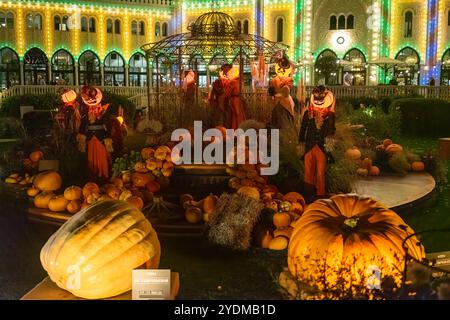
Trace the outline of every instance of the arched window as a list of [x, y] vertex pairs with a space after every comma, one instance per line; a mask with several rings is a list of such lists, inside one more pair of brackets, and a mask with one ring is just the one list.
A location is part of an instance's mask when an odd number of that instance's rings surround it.
[[345, 29], [346, 25], [346, 19], [344, 15], [340, 15], [338, 19], [338, 28], [339, 30], [344, 29]]
[[160, 24], [161, 23], [157, 22], [155, 24], [155, 35], [156, 37], [160, 37], [161, 35], [161, 29]]
[[131, 31], [132, 35], [137, 35], [138, 33], [138, 26], [137, 22], [133, 20], [131, 24]]
[[405, 21], [404, 36], [405, 38], [409, 38], [412, 37], [413, 19], [413, 15], [412, 11], [407, 11], [405, 14]]
[[447, 25], [450, 26], [450, 10], [448, 10], [447, 17]]
[[89, 20], [89, 32], [94, 33], [96, 32], [96, 22], [95, 18], [91, 17]]
[[101, 85], [101, 80], [100, 61], [98, 57], [94, 52], [90, 51], [86, 51], [80, 55], [78, 62], [79, 62], [79, 84], [82, 85], [90, 84], [91, 85]]
[[34, 17], [33, 22], [34, 20], [33, 27], [34, 25], [34, 30], [42, 30], [42, 18], [41, 14], [36, 14]]
[[125, 85], [125, 65], [123, 57], [117, 52], [110, 52], [106, 57], [104, 63], [105, 85], [108, 86], [121, 86]]
[[114, 30], [115, 34], [121, 34], [121, 21], [118, 19], [116, 19], [114, 23]]
[[440, 76], [441, 82], [441, 86], [450, 86], [450, 49], [447, 49], [442, 58], [441, 71], [441, 78]]
[[168, 25], [165, 21], [162, 25], [162, 35], [163, 37], [167, 37], [168, 35]]
[[281, 17], [277, 19], [276, 24], [276, 41], [279, 42], [283, 42], [284, 38], [284, 21]]
[[19, 58], [16, 52], [9, 48], [5, 47], [5, 48], [0, 49], [0, 89], [6, 89], [11, 87], [15, 85], [20, 85], [20, 65]]
[[337, 19], [335, 15], [333, 15], [330, 17], [330, 21], [329, 28], [331, 30], [336, 30], [337, 28]]
[[34, 29], [34, 19], [33, 14], [29, 13], [26, 16], [26, 28], [29, 29]]
[[129, 62], [129, 85], [132, 86], [146, 86], [147, 84], [147, 62], [143, 54], [139, 53], [135, 53], [131, 58]]
[[24, 59], [24, 75], [25, 85], [44, 85], [48, 84], [48, 59], [45, 54], [41, 49], [37, 48], [32, 48], [25, 54]]
[[340, 77], [339, 70], [339, 66], [337, 62], [338, 60], [336, 53], [328, 49], [326, 49], [319, 54], [315, 63], [315, 80], [316, 84], [327, 85], [335, 85], [339, 84]]
[[350, 14], [347, 18], [347, 29], [354, 29], [354, 15]]
[[14, 29], [14, 14], [12, 12], [8, 12], [6, 16], [6, 25], [7, 29]]
[[139, 24], [139, 35], [140, 35], [144, 36], [145, 34], [145, 23], [144, 21], [140, 21]]
[[349, 85], [365, 85], [366, 79], [366, 59], [364, 54], [358, 49], [352, 49], [346, 53], [343, 59], [351, 63], [349, 63], [342, 65], [343, 77], [343, 83]]
[[54, 29], [55, 31], [59, 31], [60, 30], [61, 20], [60, 16], [59, 15], [55, 15], [54, 18]]
[[244, 20], [243, 25], [243, 32], [244, 34], [248, 34], [249, 32], [249, 22], [248, 20]]
[[52, 68], [52, 80], [56, 82], [59, 85], [73, 85], [74, 83], [75, 70], [74, 67], [74, 60], [71, 54], [65, 50], [61, 49], [56, 52], [53, 56], [51, 60]]
[[81, 20], [81, 32], [87, 32], [88, 30], [88, 19], [86, 17], [82, 17]]
[[112, 34], [113, 32], [113, 23], [111, 19], [107, 19], [106, 27], [107, 31], [107, 33]]
[[419, 85], [420, 75], [420, 59], [417, 51], [410, 47], [406, 47], [399, 51], [395, 58], [405, 63], [403, 65], [399, 65], [394, 67], [394, 76], [399, 84], [408, 85]]
[[237, 28], [239, 31], [239, 33], [242, 33], [242, 24], [240, 20], [238, 20], [237, 23]]
[[0, 12], [0, 29], [6, 28], [6, 14], [4, 12]]
[[67, 16], [63, 16], [62, 21], [61, 30], [64, 31], [69, 31], [68, 25], [68, 21], [69, 17]]

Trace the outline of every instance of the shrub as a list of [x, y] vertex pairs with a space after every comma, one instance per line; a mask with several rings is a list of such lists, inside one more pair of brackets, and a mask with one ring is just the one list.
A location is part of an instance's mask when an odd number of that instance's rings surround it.
[[450, 103], [445, 101], [436, 99], [414, 98], [406, 98], [394, 100], [390, 107], [390, 110], [399, 110], [402, 118], [401, 127], [402, 133], [413, 135], [426, 136], [446, 136], [450, 135]]
[[370, 136], [381, 140], [387, 138], [391, 138], [400, 134], [401, 122], [401, 113], [395, 108], [390, 108], [389, 112], [385, 113], [381, 108], [373, 107], [367, 107], [354, 111], [348, 115], [349, 122], [354, 125], [364, 125], [364, 130], [363, 132], [365, 136]]
[[34, 106], [34, 110], [55, 110], [60, 102], [60, 97], [56, 94], [49, 93], [47, 94], [36, 95], [34, 94], [27, 94], [18, 96], [14, 96], [6, 98], [2, 103], [2, 107], [0, 111], [0, 115], [4, 117], [9, 117], [20, 118], [20, 106]]

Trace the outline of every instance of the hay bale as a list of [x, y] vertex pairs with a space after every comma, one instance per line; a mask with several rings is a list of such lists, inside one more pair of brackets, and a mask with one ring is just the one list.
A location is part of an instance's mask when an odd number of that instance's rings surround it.
[[252, 231], [260, 216], [263, 205], [257, 200], [237, 194], [222, 194], [217, 203], [216, 211], [208, 223], [209, 230], [208, 235], [209, 241], [215, 244], [232, 248], [238, 250], [246, 250], [250, 248], [251, 242]]

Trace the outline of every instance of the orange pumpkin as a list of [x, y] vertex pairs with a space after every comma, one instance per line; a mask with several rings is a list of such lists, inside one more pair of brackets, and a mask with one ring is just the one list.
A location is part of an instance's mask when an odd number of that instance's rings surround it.
[[[370, 266], [375, 265], [379, 268], [383, 276], [392, 276], [398, 281], [404, 266], [404, 252], [402, 248], [403, 241], [414, 232], [397, 214], [371, 198], [354, 195], [336, 195], [328, 199], [322, 199], [310, 204], [305, 212], [297, 222], [290, 240], [288, 252], [288, 265], [290, 272], [300, 280], [310, 285], [323, 289], [325, 285], [331, 287], [340, 279], [342, 270], [347, 270], [355, 277], [366, 274]], [[419, 260], [425, 257], [424, 249], [416, 237], [411, 237], [405, 244], [410, 255]], [[325, 282], [321, 280], [325, 277]]]
[[100, 189], [98, 185], [97, 184], [92, 182], [89, 182], [85, 184], [82, 190], [83, 196], [85, 198], [86, 198], [90, 195], [94, 193], [98, 194], [100, 193]]
[[390, 144], [385, 150], [387, 153], [391, 155], [402, 152], [403, 151], [403, 147], [401, 145], [397, 144]]
[[33, 202], [35, 206], [35, 207], [43, 209], [48, 209], [49, 204], [50, 200], [54, 197], [54, 193], [52, 192], [42, 192], [34, 198]]
[[348, 159], [353, 160], [359, 160], [361, 158], [361, 154], [360, 150], [356, 147], [352, 147], [352, 148], [347, 149], [345, 153], [345, 157]]
[[358, 168], [357, 170], [357, 174], [360, 176], [365, 177], [369, 174], [368, 170], [363, 168]]
[[199, 208], [195, 207], [190, 207], [186, 209], [185, 214], [186, 221], [190, 223], [195, 224], [201, 222], [203, 217], [202, 211]]
[[155, 170], [157, 168], [157, 164], [156, 160], [152, 159], [147, 159], [146, 162], [146, 168], [151, 171]]
[[260, 197], [260, 196], [259, 192], [257, 188], [246, 186], [244, 186], [240, 188], [239, 189], [237, 192], [238, 194], [252, 198], [259, 201]]
[[37, 196], [40, 192], [40, 190], [34, 186], [30, 187], [27, 191], [27, 195], [30, 197], [34, 197]]
[[393, 144], [393, 141], [390, 139], [386, 139], [384, 140], [382, 146], [383, 144], [384, 148], [387, 148], [388, 146]]
[[67, 200], [72, 201], [78, 200], [81, 199], [82, 195], [82, 190], [80, 187], [76, 186], [71, 186], [67, 188], [66, 188], [64, 192], [64, 196]]
[[136, 164], [135, 162], [134, 169], [135, 171], [140, 173], [144, 173], [148, 172], [148, 168], [147, 170], [146, 165], [144, 162], [137, 162]]
[[147, 183], [154, 179], [154, 177], [149, 173], [144, 173], [136, 172], [132, 174], [131, 179], [134, 186], [141, 188], [145, 187]]
[[142, 210], [144, 206], [144, 203], [141, 197], [135, 196], [130, 196], [126, 201], [135, 207], [140, 210]]
[[31, 152], [29, 157], [32, 162], [37, 162], [42, 159], [44, 155], [42, 151], [39, 150]]
[[285, 237], [275, 237], [270, 241], [269, 245], [269, 249], [272, 250], [285, 250], [288, 246], [288, 239]]
[[372, 160], [369, 158], [365, 158], [362, 160], [361, 167], [369, 171], [370, 173], [370, 170], [373, 164]]
[[69, 213], [74, 214], [80, 211], [81, 210], [81, 206], [79, 202], [74, 200], [69, 202], [66, 209]]
[[305, 200], [303, 196], [300, 194], [296, 192], [290, 192], [286, 194], [285, 194], [284, 198], [285, 200], [293, 203], [297, 202], [301, 204], [302, 206], [305, 204]]
[[380, 169], [376, 166], [372, 166], [369, 173], [372, 176], [379, 176], [380, 174]]
[[106, 195], [107, 195], [112, 199], [119, 199], [119, 197], [122, 191], [121, 190], [121, 189], [114, 185], [109, 184], [111, 185], [106, 185], [104, 188]]
[[124, 184], [123, 180], [119, 178], [115, 178], [117, 179], [112, 180], [112, 184], [119, 188], [123, 188]]
[[66, 199], [63, 195], [58, 195], [60, 196], [56, 196], [51, 199], [48, 204], [48, 208], [52, 211], [56, 212], [60, 212], [65, 211], [70, 201]]
[[217, 196], [211, 194], [205, 198], [203, 204], [203, 212], [207, 214], [212, 214], [215, 212], [216, 208], [216, 204], [218, 200]]
[[141, 150], [141, 155], [144, 160], [146, 160], [152, 158], [154, 155], [155, 151], [154, 149], [150, 147], [146, 147]]
[[51, 170], [49, 171], [42, 172], [37, 175], [36, 176], [33, 181], [34, 186], [38, 188], [40, 190], [49, 192], [51, 191], [55, 191], [61, 188], [62, 183], [62, 179], [59, 173]]
[[273, 233], [275, 238], [276, 237], [282, 236], [287, 238], [288, 240], [292, 236], [293, 228], [289, 226], [284, 228], [278, 229], [276, 229]]
[[412, 171], [419, 172], [423, 171], [425, 170], [425, 166], [424, 162], [420, 161], [416, 161], [412, 163], [411, 166]]
[[276, 228], [282, 228], [287, 227], [289, 226], [291, 222], [291, 218], [289, 214], [285, 212], [278, 212], [273, 215], [273, 223]]
[[269, 248], [270, 242], [271, 242], [273, 238], [269, 231], [267, 230], [263, 237], [262, 236], [261, 242], [260, 244], [262, 248], [267, 249]]

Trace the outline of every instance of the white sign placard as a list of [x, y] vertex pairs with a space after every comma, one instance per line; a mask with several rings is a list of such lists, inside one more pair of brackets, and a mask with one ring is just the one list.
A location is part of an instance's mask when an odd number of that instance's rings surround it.
[[171, 285], [170, 281], [171, 277], [171, 271], [164, 269], [137, 269], [132, 271], [132, 300], [163, 300], [170, 299], [170, 295]]

